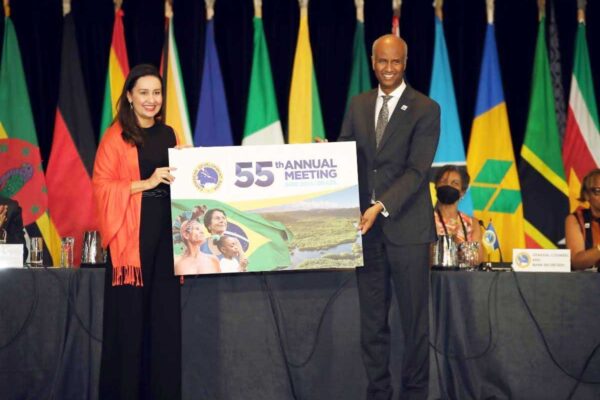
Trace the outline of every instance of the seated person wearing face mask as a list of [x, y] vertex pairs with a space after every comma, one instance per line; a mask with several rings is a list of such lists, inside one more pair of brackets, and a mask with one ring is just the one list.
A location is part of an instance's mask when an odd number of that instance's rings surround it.
[[[593, 267], [600, 267], [600, 169], [594, 169], [585, 176], [582, 182], [579, 201], [583, 204], [566, 218], [565, 225], [566, 243], [567, 247], [571, 252], [571, 262], [572, 270], [581, 270]], [[590, 207], [584, 207], [586, 202]]]
[[479, 222], [476, 218], [466, 215], [458, 210], [458, 203], [460, 199], [465, 193], [471, 180], [465, 168], [460, 168], [454, 165], [445, 165], [438, 170], [434, 180], [437, 196], [437, 201], [434, 214], [435, 218], [436, 230], [438, 235], [453, 235], [457, 243], [461, 243], [465, 241], [473, 241], [479, 243], [479, 259], [483, 260], [483, 249], [481, 245], [482, 234], [479, 226]]

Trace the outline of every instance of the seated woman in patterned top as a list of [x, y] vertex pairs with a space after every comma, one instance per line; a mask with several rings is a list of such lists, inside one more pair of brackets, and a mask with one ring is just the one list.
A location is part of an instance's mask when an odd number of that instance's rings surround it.
[[453, 165], [445, 165], [437, 171], [434, 182], [436, 187], [437, 201], [434, 214], [437, 233], [439, 235], [454, 235], [455, 240], [459, 244], [466, 241], [479, 243], [479, 259], [483, 260], [483, 249], [481, 245], [482, 234], [479, 225], [479, 221], [474, 217], [469, 216], [463, 213], [458, 210], [458, 203], [465, 194], [470, 182], [470, 177], [464, 168]]
[[583, 203], [589, 203], [589, 209], [581, 206], [574, 212], [566, 217], [565, 226], [566, 242], [567, 248], [571, 250], [571, 264], [572, 270], [578, 270], [600, 266], [600, 169], [595, 169], [588, 173], [584, 178], [582, 184], [579, 201]]

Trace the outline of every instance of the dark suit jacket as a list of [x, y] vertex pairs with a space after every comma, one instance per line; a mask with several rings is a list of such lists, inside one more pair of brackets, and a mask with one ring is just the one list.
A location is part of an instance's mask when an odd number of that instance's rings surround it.
[[428, 176], [437, 147], [440, 131], [440, 109], [438, 104], [426, 96], [407, 85], [391, 116], [378, 149], [375, 140], [375, 109], [377, 97], [377, 88], [354, 97], [351, 102], [343, 123], [339, 141], [356, 141], [361, 209], [363, 213], [371, 204], [371, 195], [375, 191], [375, 198], [383, 203], [390, 215], [386, 218], [380, 214], [379, 218], [385, 238], [397, 245], [429, 243], [436, 239], [432, 203], [429, 189]]
[[6, 229], [7, 233], [7, 244], [24, 244], [24, 255], [26, 259], [28, 253], [25, 242], [23, 227], [22, 211], [17, 201], [0, 196], [0, 205], [8, 205], [6, 223], [2, 226], [0, 228]]

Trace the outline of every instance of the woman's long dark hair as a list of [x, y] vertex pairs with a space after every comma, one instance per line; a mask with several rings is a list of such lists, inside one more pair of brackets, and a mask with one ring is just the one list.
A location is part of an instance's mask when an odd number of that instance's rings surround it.
[[[136, 84], [139, 78], [147, 76], [153, 76], [159, 79], [161, 83], [161, 90], [164, 97], [164, 83], [157, 68], [149, 64], [139, 64], [132, 68], [126, 79], [123, 89], [117, 103], [117, 114], [116, 118], [123, 129], [122, 134], [123, 139], [128, 143], [139, 146], [143, 145], [144, 141], [144, 132], [138, 123], [137, 118], [127, 98], [127, 93], [132, 91]], [[162, 106], [159, 112], [155, 117], [155, 121], [162, 121], [164, 118], [164, 106]]]

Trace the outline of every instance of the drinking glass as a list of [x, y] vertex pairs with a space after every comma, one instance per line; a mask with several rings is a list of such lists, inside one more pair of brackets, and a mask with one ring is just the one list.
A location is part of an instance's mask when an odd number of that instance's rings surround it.
[[479, 257], [479, 242], [471, 241], [465, 241], [459, 245], [458, 257], [459, 263], [459, 268], [464, 269], [471, 270], [475, 270], [478, 266], [480, 262]]
[[61, 240], [60, 267], [67, 268], [73, 268], [73, 252], [74, 242], [75, 242], [73, 237], [65, 237]]
[[41, 267], [43, 263], [43, 239], [40, 237], [30, 237], [30, 247], [29, 251], [30, 257], [30, 265], [34, 267]]

